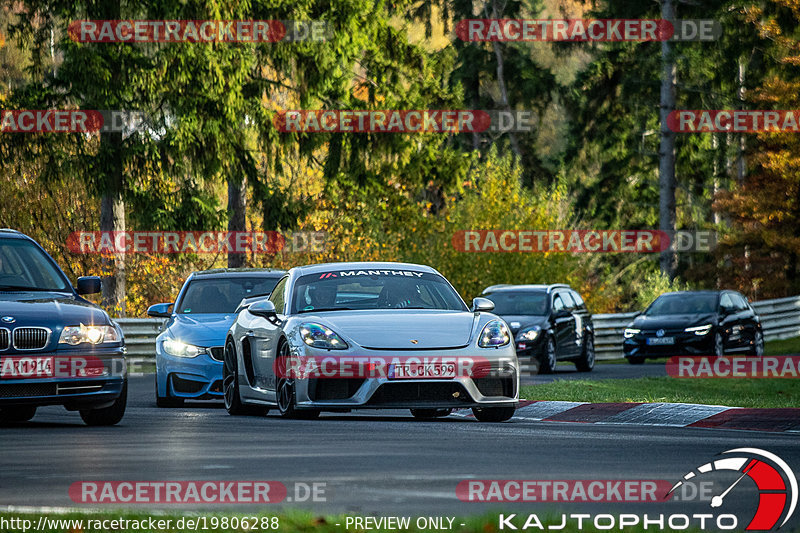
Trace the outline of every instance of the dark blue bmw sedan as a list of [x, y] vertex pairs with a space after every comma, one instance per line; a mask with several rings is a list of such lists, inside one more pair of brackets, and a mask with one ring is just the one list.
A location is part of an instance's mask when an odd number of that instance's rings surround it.
[[33, 418], [39, 405], [63, 405], [67, 410], [78, 411], [87, 425], [113, 425], [121, 420], [126, 409], [127, 387], [124, 339], [121, 330], [102, 309], [81, 297], [101, 291], [101, 278], [93, 276], [78, 278], [75, 288], [55, 261], [31, 238], [14, 230], [0, 229], [0, 422], [22, 422]]

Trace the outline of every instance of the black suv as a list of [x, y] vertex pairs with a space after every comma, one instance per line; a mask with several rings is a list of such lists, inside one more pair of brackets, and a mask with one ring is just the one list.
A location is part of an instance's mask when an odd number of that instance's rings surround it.
[[80, 296], [101, 292], [100, 277], [79, 277], [75, 289], [54, 260], [31, 238], [14, 230], [0, 229], [0, 422], [20, 422], [30, 420], [41, 405], [63, 405], [69, 410], [78, 410], [87, 425], [111, 425], [120, 421], [125, 411], [127, 391], [124, 338], [121, 330], [104, 311]]
[[722, 356], [728, 353], [747, 353], [761, 357], [764, 350], [764, 338], [760, 319], [743, 295], [731, 290], [716, 291], [687, 291], [662, 294], [624, 330], [623, 353], [631, 364], [642, 364], [645, 359], [679, 355], [705, 355]]
[[551, 373], [555, 371], [557, 360], [573, 361], [578, 371], [587, 372], [592, 370], [595, 360], [594, 337], [592, 318], [581, 296], [567, 285], [563, 284], [548, 285], [494, 285], [485, 289], [482, 295], [495, 303], [494, 313], [500, 316], [508, 323], [515, 338], [517, 354], [520, 359], [530, 357], [539, 360], [539, 373]]

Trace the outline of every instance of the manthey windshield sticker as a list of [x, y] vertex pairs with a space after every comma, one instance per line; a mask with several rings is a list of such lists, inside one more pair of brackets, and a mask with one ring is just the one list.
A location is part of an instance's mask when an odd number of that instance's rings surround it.
[[338, 277], [378, 276], [400, 276], [421, 278], [424, 274], [423, 272], [408, 271], [402, 270], [352, 270], [350, 271], [328, 272], [320, 275], [319, 279], [326, 279]]

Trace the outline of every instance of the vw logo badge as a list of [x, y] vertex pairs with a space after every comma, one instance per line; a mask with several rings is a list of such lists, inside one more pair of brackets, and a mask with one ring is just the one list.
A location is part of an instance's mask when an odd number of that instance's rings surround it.
[[665, 330], [663, 329], [659, 329], [658, 331], [657, 329], [656, 335], [659, 337], [663, 337], [665, 333]]
[[9, 323], [7, 324], [13, 323], [15, 322], [15, 318], [11, 316], [3, 316], [0, 320], [2, 320], [3, 323]]

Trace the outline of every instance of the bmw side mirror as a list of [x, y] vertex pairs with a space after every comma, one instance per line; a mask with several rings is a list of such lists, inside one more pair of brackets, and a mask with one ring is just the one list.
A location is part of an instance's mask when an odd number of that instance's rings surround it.
[[96, 294], [101, 292], [102, 286], [101, 278], [98, 276], [85, 276], [77, 278], [76, 294], [83, 295]]
[[494, 302], [486, 298], [478, 297], [473, 299], [472, 306], [472, 312], [489, 312], [494, 310], [495, 306]]
[[253, 303], [247, 309], [251, 314], [265, 318], [269, 320], [273, 320], [277, 318], [277, 312], [273, 302], [267, 299], [263, 299]]
[[170, 307], [172, 307], [174, 303], [158, 303], [160, 304], [155, 304], [149, 307], [147, 311], [148, 316], [158, 318], [169, 318], [171, 315]]

